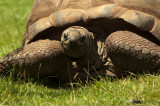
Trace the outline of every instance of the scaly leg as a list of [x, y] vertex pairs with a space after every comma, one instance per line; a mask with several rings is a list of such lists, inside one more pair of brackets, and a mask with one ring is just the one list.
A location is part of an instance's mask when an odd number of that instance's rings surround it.
[[[108, 55], [111, 59], [113, 63], [116, 68], [115, 73], [117, 74], [124, 75], [125, 72], [123, 71], [128, 71], [134, 73], [150, 72], [150, 73], [159, 71], [160, 69], [160, 46], [134, 33], [127, 31], [119, 31], [112, 33], [106, 40], [106, 44]], [[117, 71], [117, 70], [121, 70], [122, 71]]]
[[38, 76], [41, 77], [54, 76], [59, 78], [61, 82], [62, 83], [75, 82], [80, 80], [80, 81], [85, 83], [88, 80], [98, 79], [98, 76], [103, 76], [106, 74], [105, 73], [100, 71], [87, 73], [85, 72], [78, 72], [78, 71], [75, 66], [74, 68], [71, 61], [67, 59], [67, 58], [64, 54], [59, 41], [49, 40], [40, 40], [38, 41], [37, 41], [27, 45], [23, 48], [19, 48], [6, 56], [0, 60], [0, 75], [5, 75], [10, 72], [7, 72], [14, 68], [16, 71], [13, 72], [14, 77], [15, 76], [18, 74], [22, 74], [24, 78], [25, 77], [34, 77]]
[[64, 54], [59, 41], [49, 40], [41, 40], [34, 42], [25, 46], [24, 48], [20, 48], [10, 53], [6, 56], [0, 60], [0, 73], [1, 75], [5, 75], [7, 74], [9, 70], [14, 69], [19, 71], [14, 71], [14, 76], [16, 76], [20, 71], [24, 78], [25, 77], [33, 77], [40, 76], [38, 77], [54, 76], [58, 77], [62, 82], [69, 82], [70, 80], [76, 72], [74, 68], [73, 67], [71, 62], [67, 60], [67, 58]]

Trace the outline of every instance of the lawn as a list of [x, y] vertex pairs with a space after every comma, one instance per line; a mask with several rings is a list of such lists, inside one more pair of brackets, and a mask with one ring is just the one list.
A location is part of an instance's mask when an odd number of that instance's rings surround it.
[[[151, 75], [140, 75], [138, 78], [132, 77], [125, 78], [120, 80], [116, 80], [112, 81], [108, 78], [106, 80], [102, 79], [100, 81], [96, 81], [83, 87], [80, 83], [75, 87], [64, 87], [57, 84], [53, 84], [49, 86], [46, 84], [39, 82], [34, 83], [30, 81], [26, 82], [19, 79], [16, 82], [12, 77], [6, 78], [0, 78], [0, 105], [22, 106], [24, 105], [28, 106], [33, 105], [33, 106], [38, 105], [42, 106], [63, 105], [92, 105], [121, 105], [134, 105], [133, 102], [134, 100], [140, 101], [142, 105], [160, 105], [160, 75], [155, 76]], [[32, 6], [34, 0], [1, 0], [0, 3], [0, 58], [4, 56], [8, 53], [21, 46], [21, 43], [24, 31], [25, 31], [26, 21]]]

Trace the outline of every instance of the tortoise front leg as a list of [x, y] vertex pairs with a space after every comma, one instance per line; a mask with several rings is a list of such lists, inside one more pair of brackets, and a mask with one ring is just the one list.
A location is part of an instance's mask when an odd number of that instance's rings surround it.
[[144, 38], [137, 34], [127, 31], [119, 31], [112, 33], [106, 40], [106, 46], [108, 55], [111, 59], [113, 63], [116, 68], [115, 73], [117, 74], [124, 75], [125, 71], [127, 71], [135, 73], [150, 72], [150, 73], [157, 72], [159, 69], [160, 71], [160, 46]]
[[66, 56], [64, 54], [59, 41], [47, 40], [41, 40], [34, 42], [25, 46], [24, 48], [20, 48], [10, 53], [6, 56], [0, 60], [0, 75], [5, 76], [3, 75], [9, 74], [9, 71], [13, 69], [15, 70], [13, 73], [15, 77], [18, 74], [22, 74], [24, 78], [25, 77], [37, 77], [35, 76], [44, 77], [51, 76], [58, 77], [62, 83], [76, 82], [79, 81], [84, 83], [87, 81], [99, 78], [99, 76], [103, 76], [102, 77], [105, 75], [105, 71], [89, 72], [90, 73], [84, 72], [78, 72], [77, 68], [75, 67], [73, 67], [72, 62], [68, 60]]
[[10, 53], [6, 56], [0, 60], [0, 73], [1, 75], [5, 75], [7, 74], [9, 70], [14, 69], [19, 71], [14, 71], [14, 73], [12, 74], [17, 75], [20, 71], [24, 78], [25, 77], [29, 76], [32, 77], [40, 76], [38, 77], [54, 76], [58, 77], [62, 82], [69, 82], [72, 77], [73, 79], [73, 77], [76, 72], [76, 71], [73, 67], [71, 62], [67, 60], [67, 58], [64, 54], [59, 41], [49, 40], [41, 40], [34, 42], [25, 46], [24, 48], [20, 48]]

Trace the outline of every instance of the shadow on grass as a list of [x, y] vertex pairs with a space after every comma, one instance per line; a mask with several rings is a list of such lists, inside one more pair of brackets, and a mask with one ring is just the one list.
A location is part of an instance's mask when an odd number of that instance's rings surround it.
[[24, 79], [20, 74], [15, 77], [14, 78], [12, 74], [11, 71], [9, 76], [4, 76], [4, 81], [5, 79], [9, 80], [19, 83], [27, 83], [31, 82], [33, 84], [43, 85], [45, 87], [55, 89], [66, 89], [75, 88], [73, 89], [86, 86], [96, 83], [96, 81], [105, 81], [116, 82], [116, 81], [129, 79], [132, 80], [137, 79], [143, 76], [159, 76], [160, 74], [159, 72], [155, 73], [137, 73], [135, 74], [130, 72], [126, 75], [125, 76], [121, 76], [120, 78], [109, 76], [99, 76], [99, 78], [98, 79], [94, 79], [89, 81], [87, 81], [84, 83], [83, 83], [80, 81], [78, 81], [74, 83], [70, 83], [62, 84], [58, 78], [54, 76], [44, 77], [37, 77], [39, 76], [32, 78], [26, 78]]

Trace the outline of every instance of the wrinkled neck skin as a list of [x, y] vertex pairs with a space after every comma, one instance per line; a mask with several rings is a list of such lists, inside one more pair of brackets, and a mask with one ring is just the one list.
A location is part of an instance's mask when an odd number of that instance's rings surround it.
[[99, 68], [103, 65], [102, 64], [99, 54], [98, 53], [97, 41], [96, 43], [94, 36], [95, 37], [93, 33], [90, 32], [90, 37], [88, 43], [89, 43], [88, 50], [85, 56], [84, 56], [80, 59], [76, 61], [76, 67], [80, 70], [85, 71], [83, 70], [88, 71], [93, 71], [97, 69], [101, 69]]

